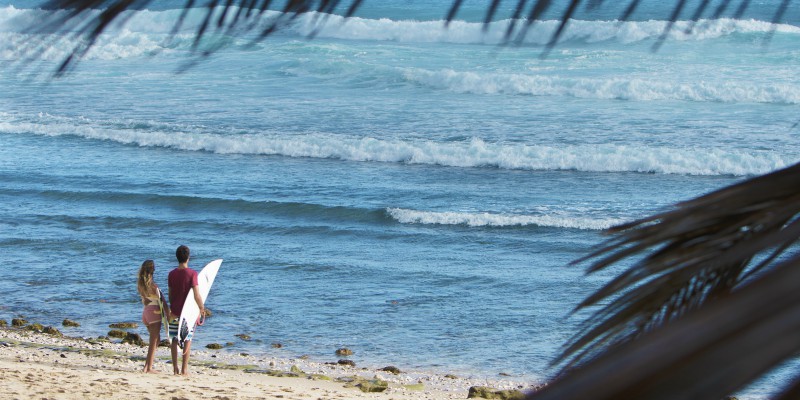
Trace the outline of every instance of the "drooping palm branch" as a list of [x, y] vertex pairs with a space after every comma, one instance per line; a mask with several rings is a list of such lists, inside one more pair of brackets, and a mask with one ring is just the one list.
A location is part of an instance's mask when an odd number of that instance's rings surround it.
[[[622, 341], [670, 321], [697, 307], [707, 299], [727, 295], [747, 278], [768, 267], [800, 237], [800, 165], [795, 165], [712, 193], [677, 205], [675, 209], [613, 228], [609, 231], [618, 235], [599, 250], [576, 262], [600, 257], [588, 271], [594, 272], [625, 259], [654, 249], [636, 264], [582, 302], [579, 308], [591, 306], [616, 293], [625, 292], [587, 322], [585, 330], [579, 334], [561, 358], [567, 357], [594, 340], [622, 336]], [[770, 249], [770, 254], [746, 270], [751, 260]], [[617, 330], [598, 329], [597, 325], [615, 326]]]
[[[722, 399], [754, 381], [800, 351], [800, 289], [800, 256], [796, 256], [772, 266], [757, 279], [736, 289], [727, 297], [709, 301], [707, 305], [671, 323], [643, 335], [638, 339], [613, 348], [583, 365], [562, 376], [540, 391], [527, 396], [531, 400], [578, 399], [614, 400], [619, 399]], [[773, 400], [800, 399], [800, 372], [796, 372], [790, 381]]]
[[[563, 376], [532, 399], [577, 398], [609, 399], [632, 398], [699, 398], [718, 399], [742, 387], [800, 351], [800, 291], [800, 258], [793, 247], [800, 238], [800, 163], [787, 168], [733, 185], [678, 205], [672, 210], [613, 228], [614, 237], [594, 253], [579, 261], [595, 260], [589, 271], [594, 272], [624, 260], [638, 257], [629, 268], [581, 303], [578, 308], [593, 306], [612, 297], [610, 302], [584, 322], [582, 330], [573, 338], [557, 361], [564, 361]], [[800, 373], [794, 381], [800, 383]]]
[[[582, 261], [595, 260], [590, 272], [624, 261], [634, 265], [580, 304], [581, 309], [608, 302], [586, 321], [557, 361], [564, 367], [562, 375], [532, 399], [718, 398], [737, 390], [800, 350], [800, 290], [800, 257], [790, 257], [789, 251], [800, 236], [800, 164], [677, 205], [675, 209], [612, 229], [613, 238], [599, 250]], [[315, 12], [322, 24], [329, 13], [352, 17], [364, 1], [320, 0], [186, 0], [184, 10], [171, 31], [174, 36], [180, 30], [191, 7], [201, 7], [206, 13], [195, 34], [194, 54], [201, 59], [220, 49], [222, 45], [203, 46], [200, 39], [212, 33], [246, 36], [258, 43], [303, 14]], [[24, 60], [33, 60], [63, 37], [77, 41], [70, 55], [57, 67], [56, 76], [69, 72], [108, 28], [129, 18], [128, 10], [146, 8], [153, 0], [49, 0], [46, 7], [65, 11], [54, 13], [29, 30], [42, 35], [23, 45]], [[502, 0], [487, 1], [485, 28], [498, 17], [510, 19], [504, 41], [518, 45], [535, 22], [555, 8], [560, 22], [543, 51], [544, 55], [557, 44], [572, 16], [582, 7], [589, 13], [602, 7], [605, 0], [506, 0], [513, 5], [511, 15], [497, 16]], [[745, 16], [751, 0], [674, 0], [671, 12], [663, 18], [669, 23], [652, 48], [657, 51], [677, 20], [717, 19], [731, 9], [735, 20]], [[630, 20], [645, 0], [628, 0], [618, 20]], [[448, 23], [457, 18], [463, 0], [454, 0], [443, 19]], [[776, 1], [773, 22], [779, 22], [792, 0]], [[795, 379], [782, 398], [796, 398], [800, 393], [800, 379]], [[54, 32], [70, 35], [45, 35]]]
[[[172, 37], [178, 32], [185, 22], [188, 11], [193, 8], [203, 8], [206, 14], [197, 28], [193, 49], [198, 57], [202, 59], [223, 47], [221, 43], [200, 47], [201, 39], [211, 33], [252, 37], [253, 42], [262, 41], [303, 14], [314, 13], [321, 16], [316, 22], [324, 24], [327, 15], [338, 14], [348, 18], [354, 15], [362, 5], [363, 0], [286, 0], [280, 1], [262, 0], [186, 0], [183, 12], [173, 26]], [[144, 9], [155, 0], [48, 0], [42, 8], [63, 10], [67, 12], [53, 14], [31, 27], [31, 32], [46, 33], [57, 31], [72, 32], [69, 36], [59, 35], [54, 38], [42, 37], [34, 39], [23, 45], [22, 58], [27, 61], [35, 60], [47, 49], [60, 40], [77, 40], [71, 54], [62, 61], [55, 71], [55, 76], [61, 76], [73, 68], [95, 43], [100, 36], [115, 24], [122, 24], [132, 15], [126, 11]], [[510, 20], [505, 35], [505, 43], [521, 43], [530, 28], [561, 2], [550, 0], [505, 0], [514, 5], [512, 14], [499, 16]], [[702, 18], [715, 19], [723, 15], [734, 3], [738, 4], [734, 18], [742, 17], [752, 0], [720, 0], [716, 8], [710, 10], [711, 0], [700, 0], [692, 10], [688, 9], [687, 0], [676, 0], [672, 13], [663, 17], [668, 23], [662, 35], [653, 46], [654, 51], [659, 48], [678, 19], [685, 13], [691, 13], [687, 20], [696, 21]], [[554, 12], [560, 22], [541, 54], [545, 56], [558, 42], [576, 11], [583, 7], [589, 13], [602, 7], [604, 0], [568, 0], [561, 11]], [[485, 28], [496, 19], [502, 0], [488, 0], [484, 21]], [[647, 2], [642, 0], [628, 0], [627, 6], [619, 16], [619, 21], [627, 21], [633, 16], [641, 4]], [[444, 18], [445, 26], [456, 18], [464, 0], [454, 0]], [[792, 0], [784, 0], [777, 6], [773, 22], [779, 22]], [[313, 37], [318, 32], [314, 29], [309, 36]], [[268, 9], [279, 13], [267, 13]], [[687, 30], [695, 29], [692, 24]]]
[[[174, 37], [183, 26], [190, 10], [194, 8], [204, 9], [205, 14], [197, 28], [192, 49], [200, 58], [204, 58], [223, 47], [220, 43], [205, 47], [200, 46], [202, 38], [211, 33], [219, 33], [242, 36], [255, 33], [254, 42], [261, 41], [301, 15], [312, 12], [328, 15], [338, 10], [341, 0], [288, 0], [282, 7], [275, 9], [279, 14], [268, 13], [273, 2], [269, 0], [210, 0], [203, 2], [196, 0], [186, 0], [183, 11], [173, 26], [170, 37]], [[77, 40], [70, 55], [62, 61], [55, 72], [55, 76], [61, 76], [73, 68], [95, 43], [100, 36], [115, 24], [123, 24], [133, 15], [128, 11], [144, 9], [155, 1], [151, 0], [48, 0], [42, 8], [66, 11], [51, 14], [29, 30], [36, 33], [65, 32], [72, 33], [68, 36], [58, 35], [54, 40], [46, 36], [32, 39], [22, 50], [26, 61], [34, 60], [45, 50], [60, 40]], [[345, 18], [352, 16], [361, 4], [362, 0], [351, 0], [344, 14]], [[103, 12], [97, 13], [98, 8]]]

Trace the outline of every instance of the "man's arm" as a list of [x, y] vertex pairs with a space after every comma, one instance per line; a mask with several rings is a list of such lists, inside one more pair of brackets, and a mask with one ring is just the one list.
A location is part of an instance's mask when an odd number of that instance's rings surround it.
[[192, 287], [194, 298], [199, 308], [200, 314], [201, 317], [205, 317], [205, 313], [203, 300], [201, 298], [199, 291], [199, 287], [195, 285], [195, 286]]
[[167, 299], [171, 300], [167, 304], [168, 316], [168, 321], [172, 321], [172, 320], [177, 318], [179, 316], [175, 316], [172, 311], [171, 301], [172, 297], [171, 296], [171, 288], [168, 284], [167, 289]]

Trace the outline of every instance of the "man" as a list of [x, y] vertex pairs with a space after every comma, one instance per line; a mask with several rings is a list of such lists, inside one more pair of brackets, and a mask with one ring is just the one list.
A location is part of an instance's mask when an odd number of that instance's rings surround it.
[[174, 374], [188, 375], [188, 363], [191, 344], [191, 340], [186, 341], [183, 347], [182, 366], [179, 370], [177, 365], [179, 318], [188, 294], [192, 290], [194, 299], [198, 306], [201, 317], [205, 312], [203, 302], [201, 298], [198, 286], [198, 273], [188, 266], [190, 251], [187, 246], [181, 245], [176, 249], [176, 257], [179, 265], [168, 274], [168, 282], [169, 296], [171, 319], [169, 325], [169, 336], [171, 340], [171, 349]]

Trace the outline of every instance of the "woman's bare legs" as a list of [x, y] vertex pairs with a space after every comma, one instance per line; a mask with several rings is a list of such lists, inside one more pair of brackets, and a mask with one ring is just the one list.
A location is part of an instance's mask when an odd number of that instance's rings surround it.
[[154, 363], [155, 353], [156, 350], [159, 345], [160, 340], [161, 322], [158, 322], [147, 325], [149, 336], [149, 344], [147, 357], [144, 368], [143, 372], [148, 373], [154, 373], [158, 371], [152, 369]]

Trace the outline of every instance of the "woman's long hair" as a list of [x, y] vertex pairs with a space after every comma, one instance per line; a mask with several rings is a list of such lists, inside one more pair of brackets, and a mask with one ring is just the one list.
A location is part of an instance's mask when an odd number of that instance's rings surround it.
[[145, 260], [142, 264], [139, 271], [138, 276], [138, 280], [137, 287], [139, 294], [143, 297], [147, 297], [155, 292], [154, 287], [155, 287], [153, 279], [153, 276], [155, 268], [155, 264], [153, 260]]

